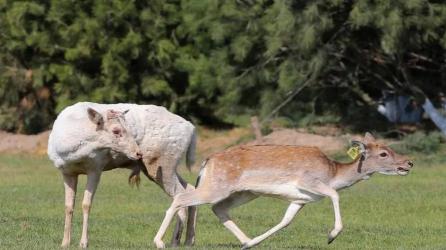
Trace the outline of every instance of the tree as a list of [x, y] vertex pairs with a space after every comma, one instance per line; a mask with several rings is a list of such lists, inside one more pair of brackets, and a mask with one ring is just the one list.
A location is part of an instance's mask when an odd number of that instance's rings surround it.
[[[55, 114], [61, 111], [65, 106], [80, 101], [92, 101], [110, 103], [123, 101], [161, 104], [175, 110], [178, 94], [185, 88], [186, 80], [177, 81], [178, 75], [173, 67], [173, 60], [176, 56], [177, 44], [172, 33], [178, 19], [178, 1], [152, 1], [148, 3], [141, 1], [54, 1], [45, 2], [37, 1], [4, 1], [0, 4], [1, 16], [1, 39], [5, 42], [0, 45], [1, 68], [3, 77], [0, 83], [0, 88], [3, 99], [1, 114], [2, 120], [13, 120], [12, 124], [2, 123], [3, 128], [20, 131], [19, 127], [26, 127], [26, 132], [35, 132], [49, 126]], [[29, 114], [49, 114], [38, 127], [23, 120], [23, 116], [29, 119]], [[31, 98], [35, 92], [40, 93], [42, 88], [52, 94], [46, 97], [50, 105], [40, 105], [40, 98]], [[22, 116], [23, 109], [28, 112]], [[29, 79], [23, 76], [32, 75]]]
[[[14, 130], [31, 125], [24, 122], [36, 113], [46, 114], [41, 127], [47, 127], [56, 114], [65, 106], [78, 101], [155, 103], [162, 105], [179, 114], [206, 124], [216, 123], [244, 124], [252, 114], [265, 117], [286, 98], [292, 100], [276, 114], [302, 123], [323, 122], [341, 122], [367, 128], [375, 118], [374, 105], [385, 90], [413, 95], [420, 100], [420, 92], [434, 100], [439, 91], [444, 90], [446, 33], [446, 2], [430, 0], [404, 0], [388, 1], [354, 0], [345, 1], [337, 0], [296, 1], [286, 0], [212, 0], [130, 1], [119, 0], [107, 1], [17, 1], [3, 0], [0, 4], [0, 40], [1, 75], [0, 94], [5, 97], [0, 109], [0, 123], [3, 128]], [[24, 97], [33, 101], [28, 113], [23, 116], [21, 101]], [[37, 93], [42, 89], [51, 94], [43, 102]], [[294, 99], [289, 96], [301, 87], [301, 91]], [[26, 79], [26, 72], [32, 72], [32, 80]]]

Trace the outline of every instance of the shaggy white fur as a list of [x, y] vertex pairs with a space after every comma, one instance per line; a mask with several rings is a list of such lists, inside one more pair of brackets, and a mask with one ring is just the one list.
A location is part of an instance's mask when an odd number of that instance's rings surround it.
[[66, 108], [61, 112], [54, 123], [52, 131], [49, 137], [48, 150], [49, 158], [54, 162], [56, 167], [60, 168], [72, 163], [76, 163], [80, 161], [84, 158], [94, 158], [97, 154], [101, 155], [103, 147], [98, 139], [98, 134], [96, 130], [96, 125], [91, 122], [88, 118], [87, 108], [92, 108], [100, 113], [105, 114], [107, 109], [112, 109], [122, 112], [129, 110], [125, 117], [127, 128], [144, 154], [150, 154], [155, 150], [162, 148], [170, 154], [174, 155], [178, 152], [185, 152], [189, 144], [195, 128], [191, 123], [181, 117], [170, 112], [163, 107], [152, 105], [142, 105], [122, 103], [123, 104], [101, 104], [86, 102], [81, 102]]
[[[102, 104], [83, 102], [65, 108], [59, 115], [54, 124], [48, 143], [48, 155], [63, 175], [65, 190], [65, 226], [62, 247], [70, 246], [71, 234], [71, 224], [78, 179], [78, 174], [87, 174], [87, 184], [82, 203], [83, 215], [83, 225], [80, 246], [85, 249], [88, 244], [88, 221], [91, 204], [102, 172], [108, 170], [116, 168], [129, 168], [133, 170], [129, 178], [129, 183], [134, 176], [139, 182], [139, 174], [141, 170], [151, 179], [155, 182], [171, 197], [185, 190], [194, 188], [179, 177], [176, 170], [181, 157], [186, 152], [186, 161], [188, 168], [192, 165], [194, 160], [196, 136], [195, 128], [192, 124], [181, 117], [171, 113], [163, 107], [151, 105], [121, 104]], [[191, 207], [188, 223], [187, 244], [193, 244], [196, 210]], [[186, 223], [187, 210], [184, 209], [175, 229], [173, 245], [179, 244], [182, 228]]]

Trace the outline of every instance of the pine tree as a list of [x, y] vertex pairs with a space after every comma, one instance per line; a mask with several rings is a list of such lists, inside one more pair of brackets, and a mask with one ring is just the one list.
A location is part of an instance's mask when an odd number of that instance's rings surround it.
[[[192, 0], [147, 1], [103, 0], [74, 1], [68, 0], [41, 1], [29, 0], [20, 1], [4, 0], [0, 2], [0, 94], [0, 129], [32, 133], [49, 127], [56, 114], [68, 105], [79, 101], [152, 103], [162, 105], [179, 114], [206, 124], [223, 122], [234, 124], [244, 124], [252, 114], [266, 118], [285, 98], [292, 100], [276, 114], [300, 123], [341, 121], [347, 124], [370, 120], [365, 115], [385, 89], [410, 95], [417, 89], [434, 99], [445, 85], [446, 3], [433, 0], [404, 0], [388, 1], [354, 0], [347, 1], [335, 0], [298, 1], [284, 0], [214, 0], [210, 1]], [[296, 97], [290, 98], [299, 88], [304, 88]]]

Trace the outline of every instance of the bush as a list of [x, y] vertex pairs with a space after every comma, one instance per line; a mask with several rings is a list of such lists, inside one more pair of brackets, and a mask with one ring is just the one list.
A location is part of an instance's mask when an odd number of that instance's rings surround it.
[[402, 139], [401, 143], [393, 145], [392, 148], [399, 152], [403, 154], [408, 153], [432, 153], [437, 152], [440, 148], [443, 136], [440, 132], [432, 132], [427, 134], [423, 132], [416, 132], [406, 136]]
[[441, 1], [390, 1], [384, 5], [377, 1], [251, 1], [153, 0], [149, 1], [103, 0], [74, 1], [70, 0], [44, 1], [40, 0], [0, 0], [0, 129], [26, 133], [33, 133], [49, 128], [55, 117], [64, 107], [80, 101], [111, 103], [126, 102], [161, 105], [180, 115], [207, 125], [239, 125], [248, 124], [250, 116], [257, 115], [262, 120], [285, 100], [289, 101], [276, 115], [289, 117], [298, 126], [310, 126], [314, 124], [338, 123], [362, 130], [377, 129], [373, 121], [385, 121], [374, 109], [376, 99], [380, 98], [383, 90], [392, 89], [399, 93], [410, 93], [419, 87], [427, 96], [434, 97], [446, 87], [443, 71], [446, 66], [446, 38], [445, 34], [446, 4]]

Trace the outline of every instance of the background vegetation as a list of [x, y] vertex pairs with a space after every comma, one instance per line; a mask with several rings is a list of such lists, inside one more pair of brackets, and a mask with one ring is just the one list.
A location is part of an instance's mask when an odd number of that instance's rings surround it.
[[[35, 133], [48, 129], [56, 116], [63, 108], [78, 101], [151, 103], [161, 105], [199, 124], [223, 126], [245, 124], [253, 114], [267, 121], [272, 114], [279, 126], [307, 126], [313, 124], [335, 123], [361, 130], [378, 129], [377, 122], [393, 133], [384, 117], [376, 113], [376, 103], [387, 92], [410, 96], [420, 104], [426, 96], [438, 107], [438, 94], [446, 88], [446, 2], [441, 0], [186, 0], [0, 0], [0, 130], [24, 133]], [[442, 249], [446, 244], [444, 229], [446, 225], [445, 153], [440, 133], [415, 132], [391, 146], [415, 159], [415, 167], [408, 177], [376, 176], [341, 192], [341, 207], [345, 230], [331, 246], [326, 246], [326, 236], [333, 223], [333, 213], [329, 199], [306, 206], [289, 227], [261, 244], [259, 249]], [[45, 156], [0, 154], [0, 249], [58, 249], [62, 238], [64, 209], [62, 180], [59, 173]], [[127, 171], [117, 170], [104, 174], [93, 205], [90, 228], [90, 247], [108, 249], [148, 249], [171, 200], [155, 184], [145, 180], [140, 190], [130, 189], [127, 184]], [[262, 198], [234, 210], [234, 219], [249, 236], [258, 235], [279, 222], [285, 210], [286, 203], [268, 198]], [[240, 244], [218, 221], [207, 206], [202, 206], [199, 211], [196, 248], [201, 249], [218, 248], [239, 250]], [[75, 210], [72, 247], [77, 249], [81, 228], [80, 201], [85, 179], [81, 177]], [[277, 113], [272, 111], [285, 100], [292, 100]], [[181, 173], [193, 184], [196, 174]], [[248, 138], [241, 136], [238, 143]]]
[[172, 111], [203, 124], [243, 124], [251, 114], [264, 118], [281, 102], [303, 88], [302, 92], [278, 114], [292, 122], [309, 123], [318, 121], [351, 124], [364, 120], [363, 127], [378, 119], [373, 107], [384, 91], [409, 94], [419, 99], [424, 93], [434, 101], [445, 85], [446, 3], [440, 0], [318, 0], [314, 1], [268, 0], [206, 0], [147, 0], [97, 0], [73, 1], [69, 0], [25, 1], [0, 0], [0, 128], [23, 133], [34, 133], [48, 128], [58, 112], [66, 106], [79, 101], [152, 103], [166, 106]]

